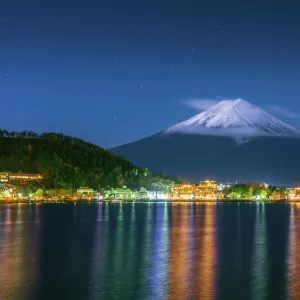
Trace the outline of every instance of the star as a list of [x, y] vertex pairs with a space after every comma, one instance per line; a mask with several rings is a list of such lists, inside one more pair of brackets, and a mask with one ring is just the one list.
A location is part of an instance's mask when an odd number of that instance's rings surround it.
[[114, 117], [114, 121], [115, 120], [118, 118]]
[[6, 19], [2, 18], [1, 21], [4, 21]]
[[144, 84], [141, 84], [140, 88], [142, 89], [144, 86]]

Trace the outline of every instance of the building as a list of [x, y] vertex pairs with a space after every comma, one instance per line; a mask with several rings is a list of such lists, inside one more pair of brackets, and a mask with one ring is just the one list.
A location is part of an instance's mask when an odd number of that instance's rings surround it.
[[224, 191], [224, 190], [229, 188], [233, 185], [227, 184], [225, 184], [221, 183], [217, 185], [217, 190], [220, 192]]
[[103, 198], [103, 197], [101, 193], [95, 193], [95, 199], [99, 201], [104, 199]]
[[77, 196], [82, 198], [87, 197], [91, 197], [95, 195], [95, 190], [91, 189], [93, 188], [85, 187], [81, 187], [77, 189]]
[[15, 173], [5, 172], [1, 172], [0, 175], [0, 181], [3, 182], [8, 182], [17, 181], [27, 183], [25, 182], [32, 181], [38, 181], [43, 179], [43, 178], [41, 174], [29, 174]]
[[222, 193], [218, 191], [218, 189], [216, 181], [212, 181], [206, 180], [205, 181], [201, 181], [199, 185], [195, 187], [195, 199], [200, 200], [208, 200], [223, 199], [223, 195]]
[[173, 186], [171, 195], [172, 199], [177, 200], [190, 200], [194, 199], [195, 195], [195, 185], [191, 184], [174, 184]]
[[148, 199], [151, 200], [168, 200], [169, 198], [169, 193], [161, 191], [154, 191], [152, 190], [147, 192], [148, 195]]
[[280, 191], [276, 191], [274, 192], [270, 195], [269, 200], [275, 201], [276, 200], [283, 200], [284, 198], [281, 192]]
[[8, 177], [9, 179], [8, 174], [9, 173], [2, 172], [0, 174], [0, 182], [8, 182]]
[[0, 184], [0, 200], [2, 199], [6, 199], [13, 198], [14, 196], [15, 191], [13, 187], [7, 184], [1, 183]]
[[148, 197], [148, 193], [146, 189], [142, 187], [140, 190], [133, 191], [132, 194], [132, 199], [135, 200], [145, 200], [149, 199]]
[[287, 196], [289, 200], [300, 200], [300, 186], [296, 186], [295, 188], [289, 188], [287, 191]]
[[112, 188], [104, 191], [104, 198], [110, 200], [116, 199], [121, 200], [131, 200], [132, 198], [132, 191], [128, 188], [125, 186], [121, 188]]

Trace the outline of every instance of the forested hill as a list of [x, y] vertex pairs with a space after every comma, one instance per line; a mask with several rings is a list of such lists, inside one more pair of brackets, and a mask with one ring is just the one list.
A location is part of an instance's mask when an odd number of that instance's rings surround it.
[[5, 171], [25, 173], [41, 173], [46, 178], [42, 184], [48, 187], [65, 188], [74, 188], [82, 186], [89, 186], [97, 189], [102, 187], [126, 185], [130, 187], [138, 187], [143, 186], [148, 188], [154, 185], [166, 185], [174, 179], [163, 175], [154, 175], [147, 169], [143, 169], [136, 166], [122, 157], [116, 156], [109, 151], [77, 138], [54, 133], [45, 133], [41, 135], [31, 132], [15, 132], [11, 133], [6, 131], [0, 130], [0, 171]]

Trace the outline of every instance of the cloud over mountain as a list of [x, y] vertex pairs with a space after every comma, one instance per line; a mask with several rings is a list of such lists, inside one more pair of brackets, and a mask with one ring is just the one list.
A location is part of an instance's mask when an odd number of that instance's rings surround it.
[[288, 109], [281, 106], [274, 105], [270, 105], [269, 104], [268, 109], [285, 117], [295, 119], [300, 119], [300, 113], [294, 112]]

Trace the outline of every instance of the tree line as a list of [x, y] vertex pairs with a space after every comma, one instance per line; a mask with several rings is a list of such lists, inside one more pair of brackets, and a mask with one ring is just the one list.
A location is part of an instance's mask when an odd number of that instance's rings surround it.
[[286, 188], [284, 187], [269, 186], [264, 184], [256, 183], [250, 183], [248, 184], [238, 184], [224, 190], [224, 195], [226, 198], [235, 199], [269, 199], [273, 197], [276, 197], [281, 199], [285, 199], [286, 197]]
[[180, 178], [168, 176], [164, 174], [154, 174], [148, 169], [141, 168], [133, 164], [121, 156], [117, 156], [107, 150], [77, 138], [55, 133], [44, 133], [40, 135], [30, 131], [16, 132], [9, 132], [5, 130], [0, 130], [0, 171], [4, 171], [24, 173], [39, 173], [44, 176], [44, 180], [37, 184], [33, 184], [31, 188], [40, 188], [47, 189], [51, 188], [60, 189], [73, 189], [82, 186], [88, 186], [97, 190], [106, 187], [114, 187], [126, 185], [131, 188], [137, 188], [141, 187], [150, 188], [154, 188], [160, 190], [166, 190], [170, 184], [181, 181]]

